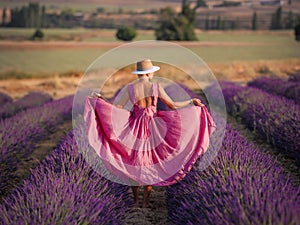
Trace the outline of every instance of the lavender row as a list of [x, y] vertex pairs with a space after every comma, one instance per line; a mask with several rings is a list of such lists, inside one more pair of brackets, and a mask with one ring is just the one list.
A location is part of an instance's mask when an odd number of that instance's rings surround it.
[[[167, 94], [171, 96], [173, 101], [183, 101], [188, 99], [189, 98], [200, 98], [202, 102], [205, 102], [206, 100], [198, 95], [192, 91], [186, 86], [182, 84], [176, 83], [178, 84], [173, 84], [169, 85], [164, 88]], [[159, 98], [158, 101], [157, 106], [159, 110], [171, 110], [168, 106], [163, 103]]]
[[300, 82], [300, 70], [296, 70], [296, 71], [289, 73], [288, 72], [289, 80], [289, 81]]
[[19, 113], [13, 117], [0, 121], [0, 140], [1, 140], [0, 144], [1, 154], [8, 152], [13, 152], [21, 150], [27, 147], [31, 147], [37, 139], [46, 134], [48, 130], [61, 123], [66, 117], [71, 115], [73, 96], [69, 96], [64, 98], [44, 104], [44, 105], [26, 110]]
[[[300, 156], [299, 152], [300, 148], [300, 105], [295, 103], [294, 102], [283, 97], [273, 95], [259, 89], [245, 86], [245, 87], [240, 86], [227, 82], [220, 83], [221, 84], [228, 112], [241, 118], [243, 123], [249, 128], [285, 153], [295, 159], [298, 164], [300, 164]], [[213, 91], [213, 86], [211, 86], [208, 91]]]
[[248, 86], [250, 86], [258, 88], [273, 94], [283, 96], [289, 99], [293, 99], [296, 103], [300, 104], [300, 82], [298, 82], [286, 81], [282, 79], [276, 78], [260, 77], [262, 78], [256, 79], [248, 83]]
[[293, 185], [292, 180], [275, 161], [272, 157], [263, 153], [251, 144], [236, 131], [228, 127], [220, 150], [216, 158], [210, 166], [204, 171], [199, 171], [196, 167], [188, 174], [184, 180], [167, 188], [167, 198], [168, 216], [172, 224], [211, 224], [215, 225], [222, 224], [285, 224], [296, 225], [300, 220], [300, 188]]
[[[64, 138], [56, 149], [32, 171], [30, 176], [24, 180], [23, 184], [12, 193], [4, 199], [3, 203], [0, 207], [0, 224], [17, 224], [21, 225], [30, 224], [35, 225], [46, 224], [121, 224], [123, 218], [131, 199], [129, 199], [128, 187], [111, 182], [105, 179], [91, 168], [80, 153], [73, 133], [70, 133]], [[81, 145], [81, 148], [89, 149], [88, 144]]]
[[2, 106], [4, 104], [9, 103], [7, 102], [12, 102], [13, 100], [10, 96], [4, 93], [0, 92], [0, 105]]
[[10, 117], [14, 115], [18, 112], [22, 110], [38, 106], [40, 106], [52, 100], [51, 96], [45, 93], [35, 92], [30, 92], [19, 100], [8, 102], [0, 107], [0, 118], [2, 119]]
[[5, 195], [8, 191], [9, 187], [13, 185], [9, 182], [15, 179], [13, 174], [17, 170], [17, 166], [21, 159], [33, 152], [36, 142], [40, 139], [46, 137], [48, 133], [67, 118], [71, 116], [73, 96], [69, 96], [58, 100], [50, 102], [42, 106], [26, 110], [19, 113], [14, 116], [1, 121], [0, 122], [0, 167], [1, 171], [0, 180], [0, 196]]

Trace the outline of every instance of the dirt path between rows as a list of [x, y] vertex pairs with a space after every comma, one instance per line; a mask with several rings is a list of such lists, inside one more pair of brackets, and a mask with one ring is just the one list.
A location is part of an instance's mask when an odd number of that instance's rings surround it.
[[[168, 224], [167, 217], [166, 198], [165, 194], [166, 188], [164, 187], [153, 187], [151, 194], [149, 198], [149, 203], [148, 208], [131, 208], [126, 217], [125, 222], [124, 220], [124, 225], [163, 225]], [[139, 196], [141, 201], [143, 193], [143, 188], [142, 189], [141, 187]]]
[[274, 158], [278, 163], [278, 164], [282, 166], [287, 173], [290, 174], [293, 179], [295, 184], [298, 185], [300, 184], [300, 173], [299, 168], [296, 164], [296, 160], [292, 158], [285, 154], [284, 153], [285, 151], [277, 148], [268, 143], [263, 139], [259, 136], [254, 133], [250, 130], [242, 123], [235, 118], [230, 115], [227, 115], [227, 122], [243, 136], [247, 138], [248, 141], [252, 143], [265, 153], [270, 155], [274, 157]]
[[60, 125], [55, 128], [55, 130], [50, 133], [46, 139], [39, 140], [35, 148], [32, 153], [24, 158], [20, 159], [21, 161], [17, 166], [17, 170], [13, 172], [13, 176], [12, 180], [9, 180], [5, 188], [5, 196], [0, 196], [0, 201], [4, 197], [8, 195], [12, 190], [20, 185], [24, 179], [30, 175], [30, 169], [34, 169], [42, 160], [46, 158], [46, 156], [50, 154], [62, 137], [62, 136], [68, 132], [72, 129], [72, 122], [70, 119], [65, 121]]

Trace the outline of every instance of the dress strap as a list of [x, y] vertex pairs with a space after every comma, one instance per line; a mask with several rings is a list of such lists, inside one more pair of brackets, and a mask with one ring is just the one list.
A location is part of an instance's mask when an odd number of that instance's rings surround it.
[[153, 97], [154, 95], [153, 105], [156, 106], [159, 94], [159, 86], [157, 82], [156, 82], [154, 83], [153, 84]]
[[136, 103], [136, 98], [134, 90], [134, 88], [133, 84], [129, 84], [128, 86], [129, 96], [130, 99], [133, 104]]

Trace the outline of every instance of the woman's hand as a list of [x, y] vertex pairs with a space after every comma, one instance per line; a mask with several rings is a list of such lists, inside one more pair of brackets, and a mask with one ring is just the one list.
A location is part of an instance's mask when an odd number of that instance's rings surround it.
[[197, 98], [193, 98], [192, 101], [192, 103], [196, 106], [204, 107], [205, 106], [201, 101], [201, 100]]
[[91, 97], [99, 98], [103, 98], [101, 94], [95, 91], [93, 91], [91, 95]]

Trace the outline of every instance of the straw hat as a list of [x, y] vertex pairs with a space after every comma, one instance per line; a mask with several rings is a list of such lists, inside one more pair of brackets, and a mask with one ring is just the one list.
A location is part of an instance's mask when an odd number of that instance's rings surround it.
[[136, 70], [131, 73], [134, 74], [146, 74], [154, 72], [159, 70], [161, 68], [157, 66], [153, 66], [153, 65], [150, 59], [143, 59], [145, 60], [138, 61], [136, 65]]

